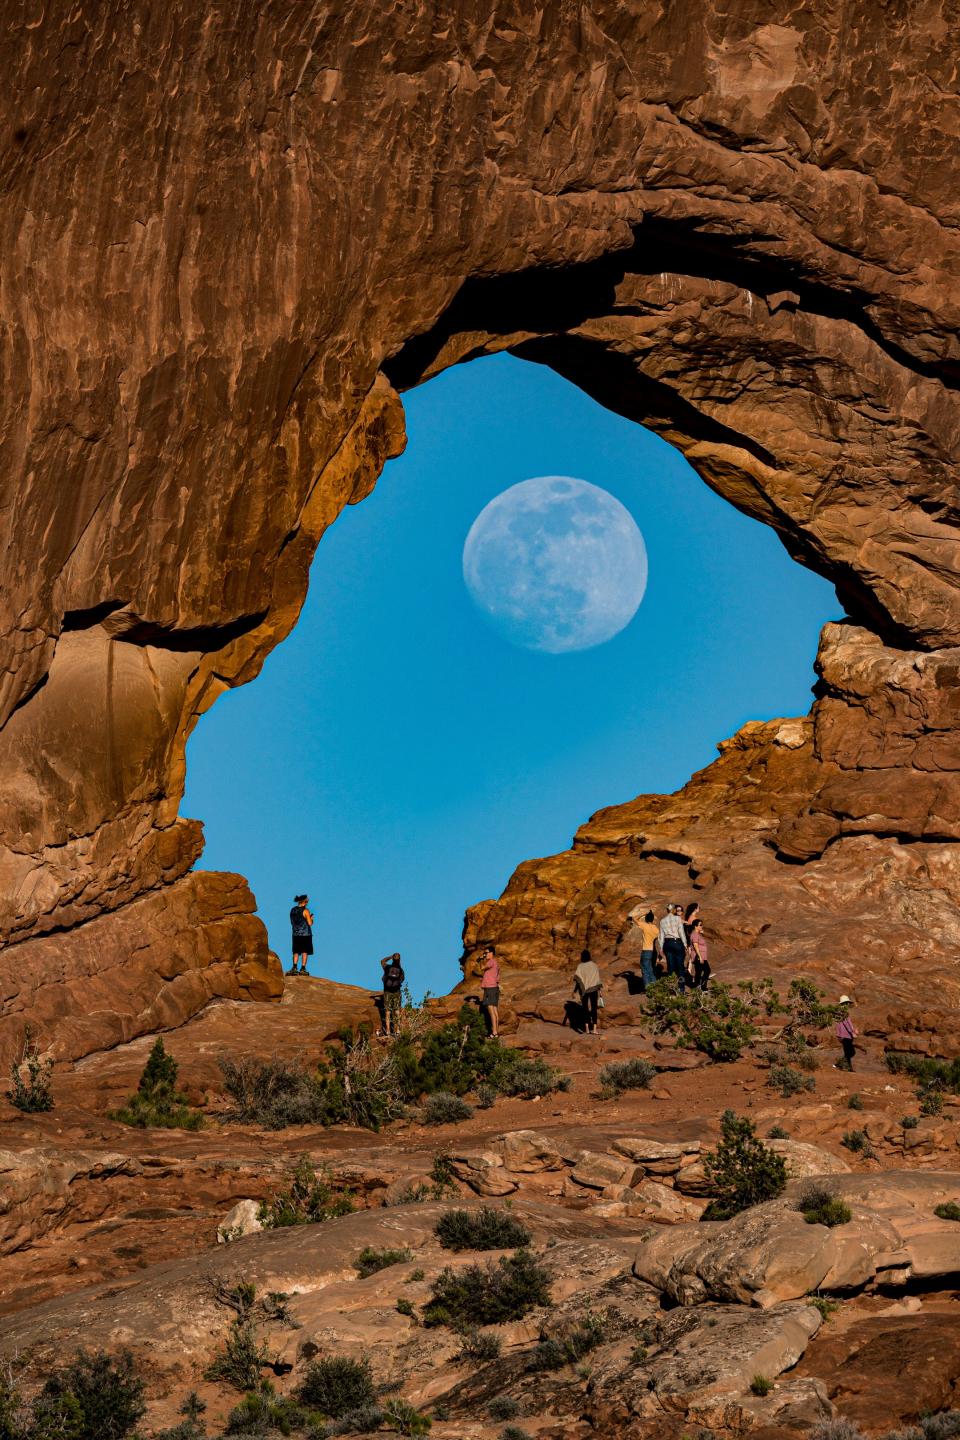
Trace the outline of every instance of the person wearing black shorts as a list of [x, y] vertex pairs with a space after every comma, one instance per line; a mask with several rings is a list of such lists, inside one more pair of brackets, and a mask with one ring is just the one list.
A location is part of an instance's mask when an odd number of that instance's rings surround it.
[[481, 978], [482, 1004], [486, 1012], [490, 1038], [498, 1038], [499, 1032], [500, 968], [494, 945], [488, 944], [483, 947], [482, 955], [483, 969]]
[[305, 974], [307, 969], [307, 958], [313, 954], [312, 927], [313, 916], [307, 907], [309, 899], [305, 893], [296, 897], [290, 912], [292, 935], [292, 966], [289, 975]]

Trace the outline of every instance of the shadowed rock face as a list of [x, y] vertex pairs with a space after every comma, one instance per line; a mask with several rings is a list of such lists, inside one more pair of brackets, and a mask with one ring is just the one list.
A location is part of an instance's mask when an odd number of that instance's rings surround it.
[[[236, 880], [187, 873], [201, 849], [198, 825], [177, 818], [186, 736], [223, 689], [249, 680], [297, 618], [317, 541], [344, 505], [362, 499], [404, 439], [399, 391], [462, 359], [502, 347], [554, 367], [599, 399], [671, 439], [717, 492], [776, 529], [793, 556], [834, 579], [852, 623], [824, 637], [821, 697], [798, 745], [755, 733], [734, 743], [765, 771], [746, 803], [729, 753], [707, 779], [715, 828], [759, 833], [776, 882], [864, 846], [881, 866], [939, 866], [946, 906], [956, 906], [958, 592], [956, 566], [957, 199], [953, 171], [951, 22], [941, 0], [919, 0], [902, 20], [867, 5], [573, 3], [384, 7], [366, 0], [340, 5], [73, 6], [55, 0], [35, 13], [7, 5], [0, 231], [0, 500], [9, 541], [0, 578], [0, 917], [7, 1048], [37, 999], [38, 969], [61, 988], [59, 1047], [73, 1055], [109, 1042], [117, 1027], [86, 1020], [76, 954], [95, 951], [98, 974], [134, 979], [116, 994], [124, 1035], [188, 1014], [208, 994], [278, 993], [280, 976]], [[192, 930], [205, 979], [177, 988], [162, 954]], [[718, 878], [732, 850], [713, 846]], [[790, 784], [771, 783], [783, 758]]]

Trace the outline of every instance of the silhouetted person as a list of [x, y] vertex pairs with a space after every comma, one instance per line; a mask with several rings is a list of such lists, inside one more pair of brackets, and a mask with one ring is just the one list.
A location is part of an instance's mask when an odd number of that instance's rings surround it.
[[312, 928], [313, 917], [308, 908], [308, 896], [304, 894], [296, 896], [290, 912], [290, 918], [292, 933], [292, 963], [290, 975], [306, 973], [308, 957], [313, 954]]
[[402, 989], [405, 977], [400, 954], [397, 952], [381, 960], [382, 972], [384, 1032], [387, 1036], [398, 1032], [400, 1015]]

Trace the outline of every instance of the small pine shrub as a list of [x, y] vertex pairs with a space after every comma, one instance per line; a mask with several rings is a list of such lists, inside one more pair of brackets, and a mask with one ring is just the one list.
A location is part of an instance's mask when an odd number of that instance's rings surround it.
[[520, 1414], [521, 1406], [513, 1397], [506, 1395], [497, 1395], [488, 1403], [488, 1413], [491, 1419], [501, 1421], [511, 1420]]
[[243, 1401], [231, 1411], [228, 1417], [225, 1431], [227, 1435], [243, 1434], [259, 1437], [276, 1432], [288, 1436], [301, 1427], [308, 1418], [294, 1400], [288, 1397], [278, 1397], [272, 1382], [263, 1379], [254, 1390], [245, 1395]]
[[767, 1085], [778, 1090], [783, 1098], [789, 1098], [805, 1090], [810, 1091], [815, 1090], [815, 1080], [812, 1075], [805, 1077], [797, 1069], [785, 1064], [776, 1064], [770, 1068], [767, 1080]]
[[830, 1300], [822, 1296], [808, 1296], [808, 1303], [820, 1313], [822, 1321], [826, 1322], [838, 1308], [838, 1302]]
[[415, 1309], [412, 1301], [408, 1298], [403, 1296], [398, 1298], [396, 1305], [397, 1312], [409, 1318], [415, 1318]]
[[620, 1094], [628, 1090], [646, 1089], [657, 1074], [656, 1067], [651, 1063], [640, 1058], [629, 1060], [611, 1062], [601, 1068], [598, 1078], [602, 1088], [615, 1094]]
[[225, 1383], [242, 1392], [259, 1392], [262, 1370], [269, 1361], [267, 1350], [260, 1338], [255, 1320], [249, 1312], [240, 1312], [232, 1322], [224, 1344], [212, 1359], [205, 1372], [205, 1378]]
[[324, 1357], [310, 1363], [296, 1394], [297, 1400], [305, 1407], [332, 1419], [337, 1419], [375, 1404], [376, 1394], [369, 1362], [365, 1359], [359, 1361], [342, 1357]]
[[408, 1278], [408, 1282], [422, 1282], [425, 1277], [425, 1270], [418, 1268], [411, 1272]]
[[52, 1075], [54, 1063], [52, 1059], [42, 1060], [32, 1029], [28, 1024], [25, 1029], [20, 1058], [11, 1063], [11, 1088], [6, 1094], [7, 1100], [17, 1109], [26, 1113], [42, 1113], [51, 1111], [54, 1107], [52, 1087]]
[[744, 1117], [738, 1117], [729, 1108], [721, 1118], [721, 1136], [715, 1151], [704, 1155], [703, 1165], [716, 1194], [703, 1213], [703, 1220], [728, 1219], [742, 1210], [780, 1195], [786, 1186], [787, 1174], [785, 1160], [767, 1147], [757, 1138], [753, 1124]]
[[423, 1123], [429, 1125], [440, 1125], [458, 1123], [469, 1119], [473, 1113], [472, 1107], [460, 1096], [445, 1091], [438, 1091], [427, 1096], [423, 1104], [422, 1117]]
[[842, 1138], [841, 1144], [852, 1152], [866, 1155], [870, 1150], [869, 1140], [864, 1130], [859, 1129], [845, 1133]]
[[675, 977], [671, 976], [657, 981], [646, 989], [644, 1005], [656, 1031], [673, 1033], [681, 1046], [697, 1048], [718, 1064], [738, 1060], [743, 1049], [756, 1038], [756, 1022], [759, 1006], [748, 987], [742, 987], [745, 996], [735, 996], [730, 988], [714, 981], [708, 991], [693, 991], [681, 994]]
[[861, 1096], [857, 1093], [852, 1093], [848, 1098], [847, 1103], [847, 1107], [852, 1110], [863, 1111], [863, 1102]]
[[531, 1233], [522, 1222], [503, 1211], [490, 1206], [483, 1206], [475, 1211], [458, 1209], [445, 1212], [435, 1225], [435, 1234], [443, 1247], [453, 1251], [473, 1250], [514, 1249], [528, 1246], [531, 1241]]
[[411, 1259], [411, 1253], [409, 1249], [378, 1249], [367, 1246], [361, 1251], [353, 1262], [353, 1266], [358, 1272], [359, 1278], [367, 1278], [380, 1271], [398, 1264], [405, 1263]]
[[138, 1083], [137, 1092], [128, 1098], [124, 1105], [112, 1113], [111, 1118], [136, 1128], [175, 1128], [196, 1132], [203, 1126], [203, 1117], [199, 1111], [191, 1108], [186, 1096], [178, 1092], [176, 1086], [179, 1066], [173, 1056], [167, 1054], [162, 1037], [158, 1037], [152, 1049]]
[[429, 1326], [442, 1324], [457, 1328], [473, 1325], [483, 1326], [521, 1319], [533, 1308], [550, 1305], [550, 1274], [527, 1250], [521, 1249], [511, 1256], [501, 1257], [496, 1265], [472, 1265], [458, 1271], [444, 1269], [433, 1283], [431, 1299], [423, 1310], [423, 1322]]
[[288, 1186], [260, 1204], [258, 1218], [265, 1229], [323, 1222], [352, 1212], [355, 1208], [350, 1194], [335, 1194], [324, 1173], [318, 1174], [307, 1155], [300, 1158], [291, 1174]]
[[773, 1388], [773, 1382], [767, 1377], [760, 1375], [753, 1376], [750, 1386], [751, 1393], [756, 1396], [763, 1397], [770, 1393]]
[[458, 1359], [463, 1362], [488, 1363], [499, 1358], [502, 1350], [502, 1342], [499, 1336], [490, 1331], [481, 1330], [474, 1326], [470, 1326], [461, 1331], [461, 1347]]
[[789, 1133], [785, 1128], [777, 1124], [769, 1130], [767, 1139], [789, 1139]]
[[534, 1440], [529, 1432], [520, 1427], [513, 1425], [508, 1425], [501, 1431], [500, 1440]]
[[126, 1350], [114, 1359], [101, 1350], [91, 1355], [81, 1349], [69, 1364], [53, 1372], [32, 1402], [30, 1419], [22, 1440], [54, 1440], [61, 1436], [68, 1440], [123, 1440], [130, 1435], [145, 1412], [143, 1381], [137, 1375], [132, 1355]]
[[849, 1207], [830, 1187], [816, 1181], [808, 1183], [801, 1191], [797, 1203], [797, 1208], [804, 1216], [807, 1224], [821, 1224], [831, 1229], [851, 1221], [851, 1212]]
[[925, 1116], [938, 1116], [942, 1114], [944, 1104], [942, 1092], [938, 1089], [920, 1086], [917, 1091], [920, 1113]]
[[538, 1344], [529, 1357], [528, 1368], [532, 1371], [546, 1371], [558, 1369], [578, 1362], [604, 1341], [606, 1330], [604, 1319], [589, 1312], [580, 1320], [556, 1334], [548, 1335], [542, 1334]]
[[918, 1115], [907, 1115], [902, 1118], [901, 1125], [904, 1130], [910, 1130], [918, 1127], [920, 1118]]
[[437, 1200], [443, 1199], [447, 1195], [455, 1193], [457, 1188], [452, 1159], [448, 1153], [441, 1151], [434, 1156], [429, 1174], [432, 1184], [432, 1199]]
[[960, 1222], [960, 1205], [953, 1201], [949, 1201], [937, 1205], [934, 1210], [934, 1214], [939, 1218], [956, 1222]]

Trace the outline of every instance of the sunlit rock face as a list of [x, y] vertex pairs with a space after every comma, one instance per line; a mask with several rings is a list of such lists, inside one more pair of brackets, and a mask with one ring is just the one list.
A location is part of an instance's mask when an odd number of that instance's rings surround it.
[[[462, 358], [502, 347], [551, 365], [605, 403], [666, 435], [721, 495], [776, 528], [792, 555], [836, 580], [854, 637], [824, 645], [823, 688], [794, 788], [769, 799], [777, 819], [765, 855], [796, 880], [858, 844], [904, 864], [905, 841], [941, 847], [944, 892], [955, 904], [956, 657], [960, 628], [956, 565], [957, 200], [952, 119], [953, 31], [940, 0], [921, 0], [903, 21], [861, 3], [809, 7], [694, 4], [464, 4], [443, 21], [432, 6], [179, 4], [51, 4], [5, 7], [0, 273], [0, 498], [8, 541], [0, 577], [0, 915], [5, 1011], [0, 1046], [12, 1045], [43, 984], [60, 989], [46, 1036], [74, 1055], [106, 1042], [120, 1013], [126, 1034], [190, 1013], [207, 991], [175, 983], [176, 936], [196, 931], [196, 956], [216, 956], [221, 994], [280, 988], [259, 921], [224, 926], [223, 880], [187, 874], [201, 848], [197, 825], [177, 819], [188, 731], [225, 687], [248, 681], [297, 618], [317, 540], [345, 504], [361, 500], [403, 440], [399, 391]], [[81, 938], [93, 925], [110, 1018], [83, 1008]], [[707, 781], [727, 831], [754, 803], [721, 779]], [[150, 898], [150, 945], [131, 945], [126, 913]]]

